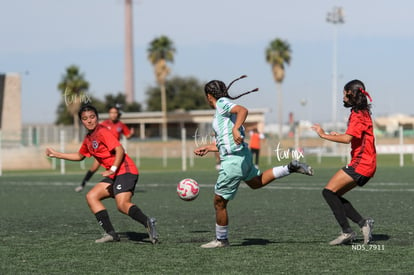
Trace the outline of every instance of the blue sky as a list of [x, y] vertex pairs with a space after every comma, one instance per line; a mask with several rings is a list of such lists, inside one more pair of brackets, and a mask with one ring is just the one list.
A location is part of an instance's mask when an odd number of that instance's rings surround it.
[[[346, 0], [281, 1], [277, 0], [212, 0], [208, 1], [186, 0], [134, 0], [135, 99], [141, 103], [145, 101], [146, 87], [155, 85], [153, 70], [146, 57], [146, 50], [150, 41], [161, 35], [166, 35], [173, 41], [177, 50], [174, 63], [170, 65], [172, 72], [171, 76], [195, 77], [202, 81], [220, 79], [227, 83], [245, 73], [249, 77], [237, 83], [232, 89], [235, 93], [258, 87], [261, 92], [241, 98], [238, 102], [250, 108], [268, 108], [267, 122], [277, 122], [277, 103], [276, 88], [270, 67], [265, 61], [265, 49], [273, 39], [280, 38], [289, 42], [292, 50], [292, 62], [286, 69], [286, 75], [283, 85], [283, 109], [285, 122], [289, 112], [294, 112], [296, 119], [309, 119], [315, 122], [329, 121], [332, 115], [332, 55], [334, 26], [326, 22], [327, 13], [335, 6], [343, 7], [345, 14], [345, 24], [338, 26], [338, 120], [344, 120], [347, 114], [340, 101], [343, 86], [348, 80], [357, 79], [364, 81], [373, 98], [373, 109], [374, 117], [396, 113], [414, 114], [412, 104], [414, 97], [413, 85], [414, 43], [414, 1], [408, 0]], [[15, 0], [3, 1], [0, 11], [0, 73], [16, 72], [22, 74], [22, 101], [23, 123], [49, 123], [55, 120], [57, 107], [61, 96], [56, 87], [67, 66], [77, 64], [91, 85], [89, 92], [98, 97], [124, 90], [124, 0]], [[308, 103], [304, 106], [300, 103], [304, 100]]]

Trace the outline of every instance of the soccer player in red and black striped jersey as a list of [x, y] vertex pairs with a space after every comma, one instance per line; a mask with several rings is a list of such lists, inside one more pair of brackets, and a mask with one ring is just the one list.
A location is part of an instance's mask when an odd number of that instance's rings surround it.
[[312, 125], [312, 129], [322, 138], [331, 141], [340, 143], [351, 144], [351, 159], [350, 163], [338, 171], [329, 181], [322, 193], [325, 199], [342, 229], [342, 234], [337, 238], [329, 243], [332, 245], [338, 245], [350, 242], [355, 239], [356, 234], [349, 225], [348, 218], [359, 226], [364, 237], [364, 244], [368, 244], [372, 238], [372, 229], [374, 221], [370, 218], [363, 218], [350, 202], [342, 196], [357, 186], [363, 187], [374, 175], [376, 170], [376, 156], [375, 139], [373, 131], [373, 125], [371, 117], [371, 105], [368, 100], [372, 101], [371, 97], [360, 80], [352, 80], [344, 86], [343, 97], [344, 106], [351, 109], [346, 132], [342, 134], [335, 132], [328, 134], [323, 130], [319, 124]]
[[[109, 109], [109, 118], [100, 124], [104, 126], [120, 141], [122, 134], [128, 139], [134, 134], [133, 128], [130, 129], [122, 122], [120, 120], [121, 113], [119, 108], [115, 106]], [[87, 172], [79, 186], [75, 188], [75, 192], [81, 192], [94, 174], [99, 168], [100, 164], [95, 160], [91, 167]]]
[[106, 121], [101, 122], [101, 124], [111, 131], [118, 140], [119, 140], [121, 139], [121, 135], [124, 135], [127, 139], [131, 137], [133, 134], [133, 129], [129, 129], [124, 123], [120, 121], [121, 113], [120, 109], [117, 107], [111, 107], [109, 110], [109, 119], [105, 120]]
[[115, 231], [111, 222], [107, 211], [101, 200], [111, 197], [115, 199], [117, 209], [143, 225], [147, 230], [149, 235], [150, 241], [154, 244], [158, 242], [158, 238], [155, 226], [155, 219], [148, 217], [134, 204], [131, 201], [139, 175], [138, 170], [133, 161], [125, 152], [118, 139], [105, 127], [98, 124], [98, 112], [93, 106], [87, 105], [80, 108], [79, 117], [84, 127], [88, 130], [81, 147], [77, 153], [66, 153], [58, 152], [51, 148], [46, 148], [46, 156], [75, 161], [80, 161], [87, 157], [94, 157], [105, 170], [102, 174], [105, 177], [98, 183], [87, 193], [86, 198], [89, 207], [95, 216], [105, 232], [104, 236], [96, 241], [98, 243], [111, 242], [120, 240], [119, 236]]

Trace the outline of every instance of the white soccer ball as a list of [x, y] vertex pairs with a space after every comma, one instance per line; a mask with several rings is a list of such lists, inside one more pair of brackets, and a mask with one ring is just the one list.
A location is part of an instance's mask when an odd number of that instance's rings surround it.
[[188, 178], [187, 178], [180, 181], [177, 186], [177, 193], [180, 199], [187, 201], [190, 201], [196, 199], [199, 194], [199, 189], [200, 191], [199, 184], [195, 180]]

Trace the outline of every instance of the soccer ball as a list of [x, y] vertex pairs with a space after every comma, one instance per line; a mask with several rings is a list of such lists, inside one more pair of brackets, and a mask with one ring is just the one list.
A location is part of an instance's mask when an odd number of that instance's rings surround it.
[[187, 201], [189, 201], [193, 200], [198, 197], [199, 191], [199, 185], [195, 180], [188, 178], [187, 178], [180, 181], [177, 186], [177, 193], [180, 199]]

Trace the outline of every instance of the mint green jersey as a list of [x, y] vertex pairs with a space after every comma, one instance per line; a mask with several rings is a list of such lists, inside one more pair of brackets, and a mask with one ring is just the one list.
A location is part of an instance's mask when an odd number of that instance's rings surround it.
[[[213, 129], [215, 133], [217, 147], [219, 150], [221, 157], [232, 154], [242, 150], [248, 145], [244, 143], [240, 144], [236, 144], [234, 140], [232, 130], [234, 126], [236, 119], [236, 114], [230, 113], [231, 109], [237, 105], [233, 103], [227, 98], [223, 97], [218, 99], [216, 103], [216, 110], [213, 121]], [[244, 126], [241, 126], [239, 129], [241, 136], [245, 136]]]

